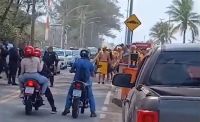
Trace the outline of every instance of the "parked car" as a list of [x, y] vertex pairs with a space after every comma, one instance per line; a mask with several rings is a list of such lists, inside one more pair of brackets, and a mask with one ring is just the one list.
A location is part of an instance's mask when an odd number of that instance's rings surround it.
[[90, 53], [91, 59], [95, 58], [95, 56], [96, 56], [98, 52], [98, 48], [94, 47], [90, 47], [86, 48], [88, 49]]
[[71, 55], [72, 55], [72, 51], [70, 50], [56, 49], [58, 50], [54, 50], [58, 56], [60, 67], [62, 69], [67, 66], [67, 57]]
[[76, 59], [80, 58], [80, 50], [70, 50], [72, 51], [72, 55], [67, 56], [67, 62], [68, 66], [72, 66]]
[[141, 65], [138, 70], [137, 79], [135, 83], [130, 83], [131, 77], [129, 74], [121, 74], [115, 75], [113, 81], [113, 85], [128, 88], [132, 88], [131, 92], [130, 92], [128, 97], [123, 101], [123, 122], [199, 122], [200, 120], [200, 70], [200, 44], [174, 44], [172, 45], [167, 45], [160, 47], [155, 48], [149, 55], [144, 58]]

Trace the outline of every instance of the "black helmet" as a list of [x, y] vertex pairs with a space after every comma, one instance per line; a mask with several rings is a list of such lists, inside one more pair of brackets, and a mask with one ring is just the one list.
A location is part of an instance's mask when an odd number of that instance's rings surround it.
[[84, 49], [82, 50], [81, 50], [80, 54], [81, 58], [89, 58], [89, 51], [85, 49]]

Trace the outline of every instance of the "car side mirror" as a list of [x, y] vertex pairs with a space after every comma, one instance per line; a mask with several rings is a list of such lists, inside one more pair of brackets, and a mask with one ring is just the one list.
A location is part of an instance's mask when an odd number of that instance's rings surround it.
[[113, 85], [116, 86], [126, 88], [133, 88], [135, 85], [135, 83], [131, 83], [131, 81], [132, 75], [130, 74], [116, 74], [113, 79], [112, 82]]

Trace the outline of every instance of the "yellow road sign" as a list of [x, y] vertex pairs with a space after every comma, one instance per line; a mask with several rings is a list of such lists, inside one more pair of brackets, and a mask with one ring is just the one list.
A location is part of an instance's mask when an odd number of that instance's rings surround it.
[[133, 31], [142, 24], [141, 23], [140, 21], [135, 14], [131, 15], [125, 22], [126, 26], [132, 31]]

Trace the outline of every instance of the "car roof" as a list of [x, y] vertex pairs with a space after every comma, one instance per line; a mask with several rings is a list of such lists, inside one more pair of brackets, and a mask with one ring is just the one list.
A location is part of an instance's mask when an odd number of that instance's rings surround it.
[[200, 51], [200, 44], [194, 43], [196, 44], [192, 43], [194, 44], [167, 44], [160, 47], [161, 49], [161, 51]]

